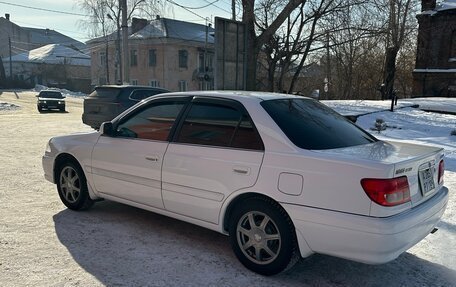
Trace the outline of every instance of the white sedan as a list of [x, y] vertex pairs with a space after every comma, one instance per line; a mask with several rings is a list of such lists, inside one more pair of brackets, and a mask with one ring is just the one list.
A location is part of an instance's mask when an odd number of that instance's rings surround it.
[[385, 263], [394, 259], [432, 232], [445, 210], [448, 199], [448, 189], [443, 186], [443, 149], [402, 143], [380, 141], [332, 110], [312, 99], [294, 96], [269, 93], [211, 91], [203, 92], [169, 93], [148, 98], [101, 126], [100, 131], [52, 138], [47, 146], [43, 160], [45, 178], [55, 184], [62, 202], [70, 209], [81, 210], [91, 207], [98, 199], [111, 200], [141, 208], [182, 220], [229, 235], [234, 253], [246, 267], [261, 274], [272, 275], [291, 267], [299, 258], [320, 253], [371, 264]]

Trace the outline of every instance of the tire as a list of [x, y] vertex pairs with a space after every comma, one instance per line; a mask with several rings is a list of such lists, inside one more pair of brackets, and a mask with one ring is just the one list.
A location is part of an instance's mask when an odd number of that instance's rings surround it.
[[64, 162], [60, 167], [58, 173], [57, 184], [57, 188], [59, 196], [64, 205], [73, 210], [84, 210], [89, 209], [93, 205], [94, 201], [90, 198], [87, 187], [86, 179], [84, 174], [82, 170], [78, 165], [71, 162]]
[[40, 113], [43, 111], [42, 107], [40, 106], [37, 107], [37, 108]]
[[65, 107], [61, 107], [59, 108], [60, 112], [65, 112]]
[[245, 200], [234, 209], [230, 222], [229, 227], [230, 240], [233, 251], [242, 264], [247, 268], [257, 273], [264, 275], [274, 275], [292, 267], [300, 259], [294, 227], [289, 217], [283, 208], [273, 200], [261, 197], [253, 197]]

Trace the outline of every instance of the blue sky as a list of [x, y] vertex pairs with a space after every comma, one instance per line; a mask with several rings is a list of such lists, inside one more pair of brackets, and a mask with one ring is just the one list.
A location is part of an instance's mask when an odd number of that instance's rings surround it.
[[[5, 4], [10, 3], [16, 5], [22, 5], [47, 9], [84, 14], [76, 5], [77, 0], [0, 0], [0, 16], [4, 17], [4, 13], [9, 13], [12, 22], [20, 26], [39, 28], [47, 28], [52, 29], [83, 42], [88, 41], [88, 33], [81, 26], [81, 21], [85, 17], [43, 11]], [[214, 4], [202, 9], [196, 9], [192, 10], [197, 14], [212, 19], [216, 16], [220, 17], [231, 18], [231, 0], [217, 0]], [[173, 8], [167, 10], [166, 14], [160, 16], [198, 23], [205, 24], [204, 20], [180, 7], [168, 2], [168, 5]], [[213, 2], [216, 0], [172, 0], [173, 2], [190, 7], [201, 7]]]

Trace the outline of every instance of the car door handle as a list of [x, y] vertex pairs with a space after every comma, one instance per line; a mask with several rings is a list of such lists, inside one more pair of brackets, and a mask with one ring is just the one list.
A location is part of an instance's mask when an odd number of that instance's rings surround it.
[[233, 170], [233, 172], [244, 175], [249, 175], [250, 173], [250, 168], [246, 167], [234, 167]]
[[159, 160], [158, 156], [146, 156], [145, 159], [151, 161], [156, 162], [160, 161]]

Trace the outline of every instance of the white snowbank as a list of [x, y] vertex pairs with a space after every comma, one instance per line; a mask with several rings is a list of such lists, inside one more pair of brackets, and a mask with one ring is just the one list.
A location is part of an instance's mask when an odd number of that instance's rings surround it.
[[20, 106], [13, 104], [4, 102], [0, 102], [0, 111], [9, 110], [16, 110], [21, 108]]

